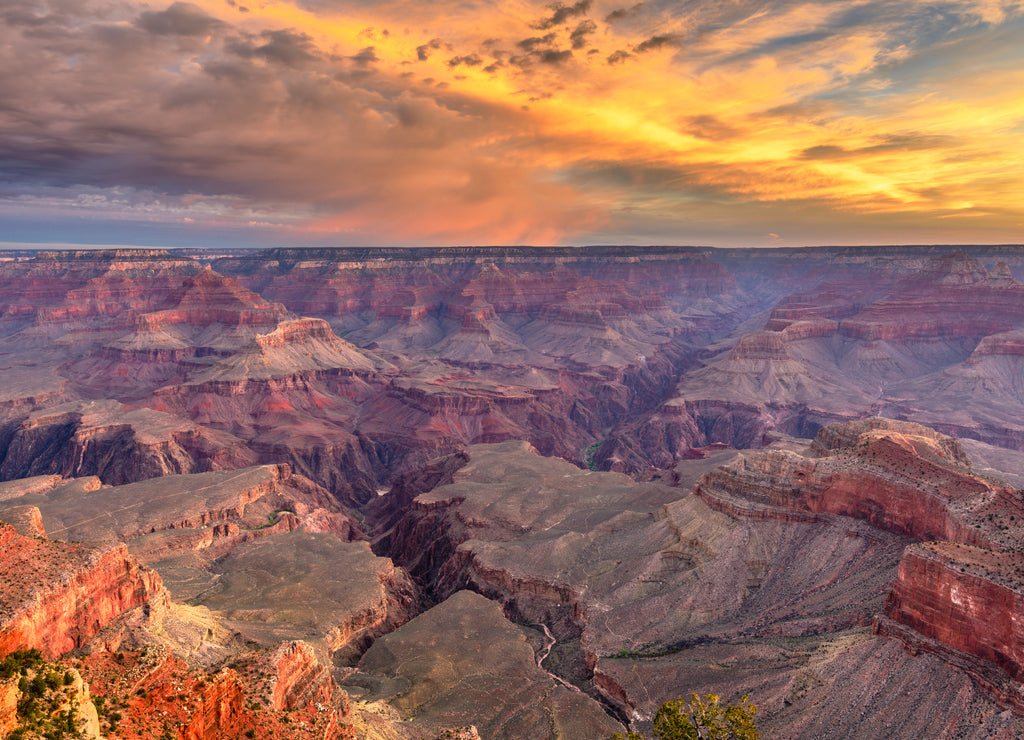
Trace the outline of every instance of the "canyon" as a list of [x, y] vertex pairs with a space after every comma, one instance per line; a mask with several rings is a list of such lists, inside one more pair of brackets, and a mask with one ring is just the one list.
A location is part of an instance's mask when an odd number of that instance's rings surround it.
[[[695, 692], [753, 699], [763, 737], [1016, 737], [1024, 732], [1024, 634], [1015, 617], [1024, 606], [1024, 287], [1024, 247], [977, 246], [734, 250], [665, 247], [361, 249], [109, 250], [0, 254], [0, 658], [28, 654], [79, 677], [73, 704], [83, 732], [109, 738], [602, 738], [629, 729], [646, 733], [661, 702]], [[25, 694], [14, 678], [0, 680], [0, 728], [18, 728]]]

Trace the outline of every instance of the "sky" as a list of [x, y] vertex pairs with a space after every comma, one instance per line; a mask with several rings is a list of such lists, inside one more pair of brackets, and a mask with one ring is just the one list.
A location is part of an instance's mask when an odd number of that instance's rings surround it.
[[574, 0], [193, 0], [185, 2], [118, 0], [1, 0], [0, 5], [0, 243], [121, 244], [172, 246], [696, 244], [727, 247], [825, 244], [1024, 243], [1024, 0], [832, 0]]

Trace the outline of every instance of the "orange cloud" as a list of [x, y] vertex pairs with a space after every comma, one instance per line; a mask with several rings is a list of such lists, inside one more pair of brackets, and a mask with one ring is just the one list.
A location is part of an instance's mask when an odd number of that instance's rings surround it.
[[[13, 72], [0, 81], [0, 96], [20, 117], [0, 110], [0, 146], [21, 178], [7, 189], [7, 212], [56, 199], [81, 210], [80, 194], [98, 193], [119, 212], [196, 224], [277, 223], [374, 242], [473, 243], [568, 242], [659, 233], [662, 241], [689, 241], [689, 234], [712, 233], [731, 216], [738, 233], [784, 233], [773, 215], [862, 228], [866, 217], [894, 216], [904, 230], [962, 216], [1002, 241], [1021, 221], [1023, 111], [1022, 4], [1003, 0], [953, 0], [940, 20], [923, 0], [840, 3], [787, 2], [674, 5], [516, 0], [462, 3], [457, 14], [436, 3], [297, 0], [196, 0], [153, 7], [117, 0], [102, 8], [81, 4], [64, 17], [49, 12], [50, 0], [24, 0], [35, 15], [9, 14], [0, 35], [0, 62]], [[50, 23], [46, 44], [33, 27]]]

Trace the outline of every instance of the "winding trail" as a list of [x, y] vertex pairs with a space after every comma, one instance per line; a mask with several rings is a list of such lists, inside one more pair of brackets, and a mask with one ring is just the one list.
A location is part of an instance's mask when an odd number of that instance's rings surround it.
[[578, 693], [582, 693], [581, 689], [544, 668], [543, 662], [549, 655], [552, 648], [557, 642], [551, 633], [546, 624], [542, 623], [536, 623], [543, 631], [545, 636], [548, 641], [544, 648], [537, 654], [537, 665], [548, 675], [563, 686]]

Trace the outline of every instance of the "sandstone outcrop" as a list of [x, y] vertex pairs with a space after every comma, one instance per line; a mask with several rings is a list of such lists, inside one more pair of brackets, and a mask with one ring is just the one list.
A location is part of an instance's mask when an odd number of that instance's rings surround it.
[[127, 612], [138, 608], [156, 610], [166, 605], [167, 596], [156, 573], [138, 564], [122, 544], [108, 549], [25, 537], [16, 533], [10, 525], [0, 523], [0, 562], [3, 568], [3, 588], [0, 597], [0, 656], [20, 648], [37, 648], [49, 657], [56, 657], [83, 645], [107, 625]]
[[1024, 710], [1024, 636], [1016, 618], [1024, 606], [1024, 558], [1017, 552], [1001, 552], [953, 542], [924, 543], [907, 549], [901, 562], [898, 577], [889, 595], [885, 611], [886, 619], [879, 620], [875, 631], [901, 639], [913, 650], [935, 652], [964, 668], [998, 697], [1020, 711]]
[[1007, 489], [986, 482], [971, 473], [968, 461], [957, 442], [917, 424], [878, 418], [823, 428], [809, 449], [819, 457], [808, 457], [784, 450], [749, 453], [735, 463], [708, 474], [698, 482], [695, 492], [716, 508], [763, 516], [788, 516], [785, 511], [838, 514], [864, 519], [876, 526], [916, 537], [946, 539], [988, 546], [1010, 541], [1018, 532], [1005, 533], [983, 518], [995, 508], [1013, 510], [1024, 517], [1024, 511]]
[[276, 668], [277, 674], [272, 684], [271, 705], [278, 710], [288, 710], [305, 707], [318, 702], [322, 704], [332, 704], [336, 687], [330, 673], [318, 660], [313, 650], [305, 643], [298, 641], [284, 643], [274, 652], [270, 659]]

